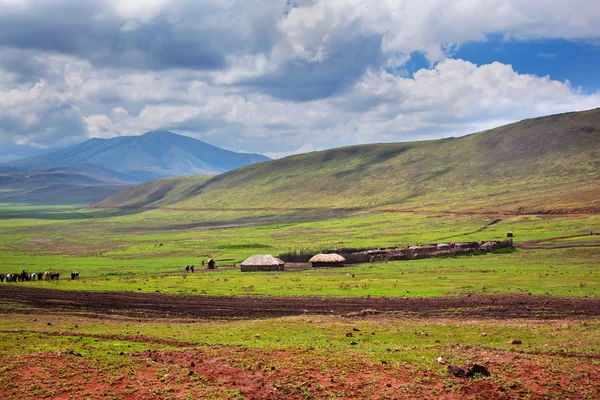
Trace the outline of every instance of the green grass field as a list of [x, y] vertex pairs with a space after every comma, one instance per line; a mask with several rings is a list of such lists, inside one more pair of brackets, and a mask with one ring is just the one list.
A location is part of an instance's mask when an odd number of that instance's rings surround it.
[[[71, 207], [49, 207], [43, 208], [3, 205], [0, 209], [0, 247], [3, 273], [26, 271], [38, 272], [50, 269], [62, 272], [66, 279], [72, 270], [80, 272], [81, 280], [73, 282], [64, 279], [58, 284], [30, 281], [26, 285], [81, 290], [120, 290], [169, 293], [222, 295], [241, 294], [272, 295], [397, 296], [438, 296], [479, 292], [486, 293], [527, 292], [539, 294], [594, 296], [600, 292], [600, 250], [597, 236], [589, 236], [600, 224], [600, 215], [569, 216], [549, 215], [499, 217], [483, 215], [458, 215], [438, 213], [399, 213], [337, 210], [307, 215], [298, 211], [189, 211], [155, 210], [138, 213], [127, 211], [90, 210]], [[585, 244], [592, 247], [522, 250], [507, 254], [493, 254], [358, 265], [337, 269], [314, 270], [301, 268], [282, 273], [240, 273], [238, 264], [252, 254], [277, 254], [290, 251], [330, 249], [340, 247], [386, 247], [445, 242], [496, 240], [504, 238], [507, 230], [515, 232], [515, 243], [530, 241], [558, 243], [551, 238], [587, 234], [576, 241], [565, 239], [558, 241], [567, 246]], [[201, 261], [214, 257], [219, 268], [215, 271], [202, 270]], [[196, 266], [196, 274], [185, 274], [184, 267], [191, 264]], [[501, 221], [482, 229], [496, 218]]]

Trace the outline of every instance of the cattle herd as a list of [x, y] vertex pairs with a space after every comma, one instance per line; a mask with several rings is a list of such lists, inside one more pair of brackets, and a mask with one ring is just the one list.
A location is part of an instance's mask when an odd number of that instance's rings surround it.
[[[44, 280], [49, 281], [58, 281], [60, 277], [60, 273], [55, 271], [50, 271], [33, 273], [29, 273], [23, 270], [21, 273], [12, 273], [6, 274], [0, 273], [0, 282], [18, 282], [34, 281], [36, 280], [40, 281]], [[79, 272], [71, 272], [71, 279], [74, 280], [79, 278]]]

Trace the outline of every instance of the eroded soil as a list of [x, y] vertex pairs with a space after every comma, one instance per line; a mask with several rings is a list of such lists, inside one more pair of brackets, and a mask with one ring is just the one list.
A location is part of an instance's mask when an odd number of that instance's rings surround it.
[[365, 297], [347, 298], [240, 296], [193, 296], [119, 292], [90, 292], [29, 288], [19, 285], [0, 285], [0, 301], [16, 303], [29, 308], [60, 313], [68, 312], [102, 314], [113, 314], [149, 318], [264, 318], [314, 314], [353, 316], [383, 314], [425, 317], [439, 317], [501, 319], [513, 318], [534, 319], [600, 318], [600, 298], [591, 298], [535, 296], [525, 294], [485, 295], [421, 298], [399, 298]]

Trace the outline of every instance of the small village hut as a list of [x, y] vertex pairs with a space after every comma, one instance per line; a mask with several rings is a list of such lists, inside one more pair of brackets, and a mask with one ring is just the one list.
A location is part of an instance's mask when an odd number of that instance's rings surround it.
[[210, 257], [207, 261], [208, 269], [215, 269], [215, 260], [211, 258]]
[[513, 232], [511, 231], [507, 231], [507, 237], [512, 238], [513, 236]]
[[266, 271], [284, 271], [285, 262], [280, 259], [275, 257], [271, 255], [255, 255], [248, 258], [241, 263], [241, 272]]
[[344, 267], [343, 263], [347, 260], [342, 256], [337, 254], [331, 253], [333, 254], [318, 254], [312, 257], [309, 261], [312, 265], [313, 268], [322, 267]]

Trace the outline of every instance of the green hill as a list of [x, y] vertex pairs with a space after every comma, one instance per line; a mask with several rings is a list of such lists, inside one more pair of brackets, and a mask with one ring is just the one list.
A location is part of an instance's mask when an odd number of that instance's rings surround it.
[[198, 175], [194, 176], [188, 176], [158, 179], [125, 189], [98, 204], [100, 206], [109, 201], [111, 205], [117, 205], [120, 207], [161, 207], [170, 205], [187, 199], [195, 195], [200, 188], [214, 176], [211, 175]]
[[528, 120], [459, 138], [407, 143], [360, 145], [298, 155], [245, 167], [194, 183], [177, 178], [169, 180], [172, 190], [163, 186], [160, 203], [142, 186], [122, 192], [99, 203], [103, 207], [130, 205], [143, 206], [166, 206], [180, 208], [364, 208], [423, 209], [498, 212], [596, 212], [600, 210], [600, 109], [583, 112], [562, 114]]

